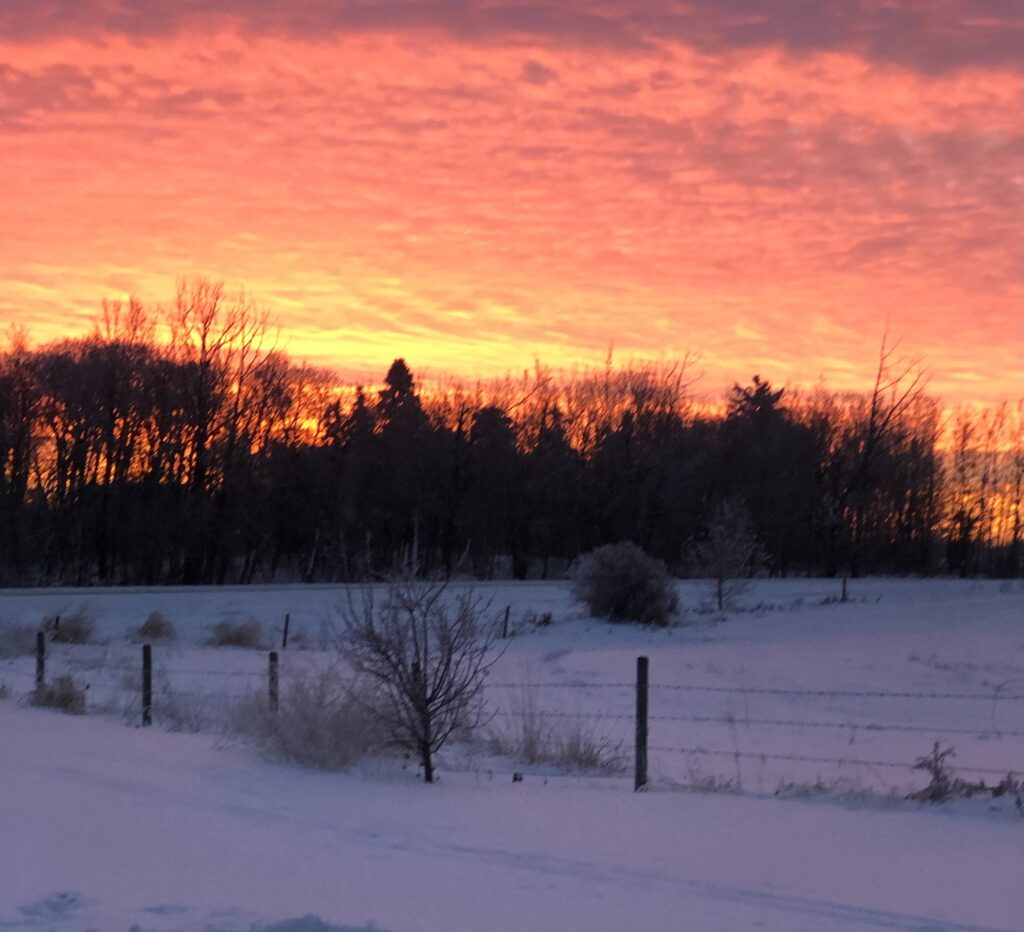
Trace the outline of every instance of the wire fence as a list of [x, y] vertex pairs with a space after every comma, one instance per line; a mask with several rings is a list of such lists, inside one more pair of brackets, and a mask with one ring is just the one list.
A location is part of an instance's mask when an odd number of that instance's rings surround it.
[[[976, 775], [1024, 774], [1024, 695], [1014, 683], [996, 684], [988, 691], [844, 689], [653, 682], [643, 684], [644, 700], [641, 713], [638, 681], [579, 679], [555, 682], [532, 680], [486, 682], [491, 722], [508, 724], [539, 722], [584, 725], [593, 734], [644, 761], [645, 781], [649, 754], [656, 774], [673, 772], [673, 759], [740, 762], [827, 767], [842, 772], [852, 768], [912, 771], [920, 768], [921, 755], [910, 755], [904, 742], [908, 736], [927, 736], [938, 745], [955, 739], [970, 744], [972, 759], [957, 762], [956, 770]], [[232, 663], [252, 663], [252, 670], [193, 664], [176, 649], [167, 649], [168, 663], [159, 662], [163, 647], [151, 648], [157, 659], [147, 672], [134, 647], [98, 652], [87, 646], [48, 644], [33, 673], [29, 660], [0, 662], [0, 683], [13, 693], [28, 695], [43, 682], [65, 674], [85, 681], [94, 694], [106, 695], [106, 709], [119, 704], [126, 717], [145, 721], [149, 709], [160, 714], [178, 700], [227, 706], [233, 701], [262, 697], [275, 708], [281, 694], [286, 698], [290, 680], [316, 673], [315, 665], [293, 661], [286, 653], [232, 652]], [[753, 699], [799, 701], [801, 708], [817, 709], [819, 700], [865, 700], [891, 703], [870, 714], [870, 708], [832, 711], [841, 718], [810, 714], [755, 714], [715, 709], [679, 709], [683, 696], [701, 696], [748, 703]], [[896, 739], [881, 743], [885, 757], [848, 752], [848, 745], [885, 737]], [[927, 721], [892, 720], [916, 703], [934, 712]], [[804, 753], [808, 744], [823, 744], [822, 753]], [[989, 709], [988, 722], [979, 720], [980, 709]], [[526, 708], [516, 697], [531, 697]]]
[[[706, 685], [652, 683], [648, 686], [652, 690], [665, 690], [722, 693], [745, 695], [768, 695], [810, 697], [932, 699], [955, 700], [1024, 700], [1024, 694], [1001, 693], [998, 687], [989, 693], [912, 692], [900, 691], [834, 690], [810, 689], [736, 687]], [[495, 688], [564, 689], [635, 689], [635, 682], [617, 682], [609, 683], [572, 681], [563, 683], [543, 682], [515, 683], [501, 683], [489, 684]]]

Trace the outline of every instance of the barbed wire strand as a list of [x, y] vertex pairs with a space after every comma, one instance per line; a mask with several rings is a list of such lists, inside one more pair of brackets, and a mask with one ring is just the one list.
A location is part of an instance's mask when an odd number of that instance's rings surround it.
[[[810, 697], [877, 698], [1001, 701], [1024, 701], [1024, 694], [1005, 694], [994, 691], [990, 693], [953, 693], [933, 692], [832, 690], [777, 688], [734, 687], [702, 685], [650, 683], [648, 689], [706, 692], [737, 694], [788, 695]], [[635, 689], [637, 684], [630, 682], [602, 683], [577, 682], [573, 683], [488, 683], [488, 688], [521, 689], [601, 689], [606, 688]]]
[[760, 725], [767, 726], [817, 728], [840, 730], [891, 731], [915, 733], [958, 734], [978, 736], [991, 736], [1024, 737], [1024, 731], [983, 728], [976, 729], [947, 726], [921, 726], [883, 723], [831, 722], [778, 719], [739, 718], [706, 716], [665, 716], [655, 715], [647, 717], [650, 722], [666, 721], [704, 724], [717, 723], [732, 725]]
[[[834, 758], [728, 750], [708, 749], [697, 747], [671, 747], [654, 745], [647, 747], [649, 751], [729, 757], [733, 758], [737, 757], [812, 763], [820, 763], [882, 767], [905, 769], [921, 769], [916, 762], [912, 764], [888, 761], [879, 761], [850, 758]], [[1005, 768], [992, 768], [958, 765], [958, 770], [975, 773], [983, 773], [1004, 776], [1014, 773], [1024, 772], [1024, 768], [1013, 767]]]

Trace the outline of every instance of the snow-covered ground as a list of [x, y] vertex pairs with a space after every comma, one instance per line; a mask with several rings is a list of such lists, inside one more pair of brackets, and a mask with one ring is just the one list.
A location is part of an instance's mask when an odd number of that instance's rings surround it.
[[[500, 616], [509, 605], [512, 632], [487, 688], [496, 728], [510, 727], [526, 699], [558, 720], [574, 721], [631, 754], [635, 658], [650, 657], [651, 790], [634, 795], [628, 775], [582, 776], [529, 767], [522, 783], [510, 781], [521, 765], [492, 756], [484, 746], [456, 746], [442, 755], [440, 783], [425, 787], [399, 762], [378, 759], [341, 776], [271, 764], [212, 733], [178, 734], [125, 726], [137, 722], [139, 650], [131, 634], [152, 610], [165, 614], [180, 632], [176, 644], [155, 646], [156, 706], [175, 704], [180, 724], [213, 728], [227, 697], [265, 687], [266, 653], [202, 646], [212, 623], [254, 618], [277, 643], [285, 612], [291, 615], [291, 645], [282, 654], [282, 680], [329, 662], [330, 621], [344, 594], [340, 587], [9, 591], [0, 596], [0, 621], [36, 626], [44, 616], [84, 609], [96, 622], [98, 645], [49, 645], [48, 675], [70, 670], [89, 687], [89, 715], [82, 719], [26, 708], [18, 699], [32, 687], [33, 658], [0, 659], [0, 677], [13, 696], [0, 702], [0, 929], [213, 930], [353, 928], [467, 930], [538, 929], [1018, 930], [1024, 928], [1024, 821], [1008, 800], [923, 806], [901, 798], [927, 780], [908, 766], [936, 743], [955, 748], [954, 770], [992, 783], [1009, 770], [1024, 773], [1024, 588], [995, 582], [870, 580], [852, 582], [848, 604], [836, 604], [834, 580], [759, 582], [725, 620], [693, 610], [682, 627], [658, 632], [586, 619], [562, 582], [479, 586]], [[686, 582], [683, 603], [696, 608], [704, 587]], [[547, 611], [552, 624], [535, 628], [529, 618]], [[731, 787], [730, 792], [688, 792], [710, 786]], [[283, 923], [311, 913], [321, 919]]]

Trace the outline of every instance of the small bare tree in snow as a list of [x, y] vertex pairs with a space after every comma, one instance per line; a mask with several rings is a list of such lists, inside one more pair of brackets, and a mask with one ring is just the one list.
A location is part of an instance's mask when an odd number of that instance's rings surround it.
[[697, 563], [699, 572], [713, 580], [715, 598], [719, 612], [735, 604], [735, 600], [749, 586], [749, 578], [759, 570], [763, 561], [762, 550], [757, 540], [748, 511], [741, 503], [727, 499], [716, 506], [708, 523], [706, 539], [699, 544], [697, 550]]
[[419, 756], [427, 783], [434, 782], [433, 756], [455, 731], [474, 728], [483, 723], [484, 706], [482, 693], [486, 674], [497, 658], [490, 652], [497, 628], [495, 619], [485, 619], [487, 605], [470, 591], [448, 600], [446, 583], [402, 579], [389, 585], [381, 601], [368, 588], [360, 598], [351, 598], [342, 612], [341, 652], [356, 673], [365, 677], [372, 691], [374, 712], [388, 728], [394, 744]]

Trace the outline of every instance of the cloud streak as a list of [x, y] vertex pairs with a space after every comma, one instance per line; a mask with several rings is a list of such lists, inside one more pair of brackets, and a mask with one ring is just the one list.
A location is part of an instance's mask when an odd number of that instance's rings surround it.
[[956, 395], [977, 371], [989, 374], [980, 391], [992, 396], [1018, 390], [1020, 270], [1024, 265], [1022, 80], [1000, 49], [1019, 24], [1010, 4], [773, 4], [770, 16], [748, 3], [380, 4], [222, 2], [198, 4], [32, 3], [12, 0], [0, 12], [0, 181], [7, 192], [0, 230], [0, 322], [25, 322], [43, 337], [81, 330], [102, 296], [129, 291], [164, 299], [180, 275], [208, 274], [244, 283], [277, 311], [297, 351], [349, 365], [380, 366], [403, 352], [416, 364], [474, 374], [528, 366], [536, 353], [553, 363], [598, 358], [613, 343], [624, 355], [706, 350], [710, 384], [747, 377], [767, 358], [783, 365], [771, 378], [811, 381], [822, 373], [845, 385], [867, 370], [886, 321], [936, 368], [935, 387]]
[[61, 35], [104, 37], [110, 33], [142, 38], [166, 38], [201, 24], [213, 30], [226, 24], [246, 34], [285, 36], [305, 40], [329, 36], [423, 30], [441, 32], [462, 43], [522, 41], [557, 46], [578, 46], [633, 50], [671, 42], [683, 42], [704, 51], [779, 48], [799, 56], [838, 51], [935, 73], [966, 67], [1011, 68], [1018, 64], [1020, 49], [1024, 44], [1024, 14], [1014, 0], [913, 0], [895, 3], [876, 0], [777, 0], [769, 5], [755, 0], [616, 0], [491, 0], [485, 3], [462, 0], [357, 0], [297, 0], [284, 4], [271, 0], [137, 0], [129, 4], [108, 0], [7, 0], [0, 15], [0, 33], [20, 40], [37, 41]]

